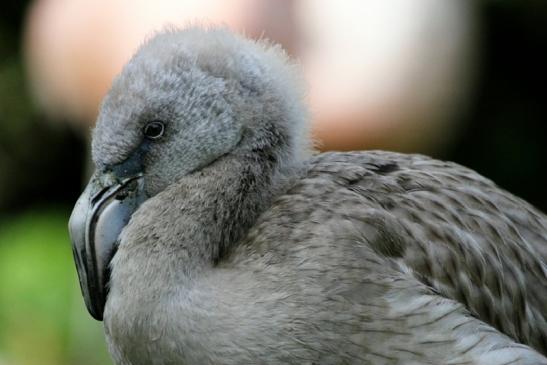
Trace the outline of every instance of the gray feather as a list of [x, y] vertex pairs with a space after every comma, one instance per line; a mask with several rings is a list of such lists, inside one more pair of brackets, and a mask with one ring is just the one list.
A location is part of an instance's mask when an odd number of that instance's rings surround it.
[[166, 140], [150, 147], [146, 156], [144, 176], [151, 197], [136, 211], [121, 234], [119, 249], [111, 262], [110, 288], [104, 316], [108, 344], [116, 364], [547, 364], [547, 217], [530, 205], [497, 187], [493, 182], [462, 166], [425, 157], [378, 151], [309, 155], [305, 109], [293, 68], [278, 48], [243, 39], [224, 30], [191, 28], [159, 34], [142, 47], [115, 82], [103, 104], [93, 142], [93, 157], [98, 168], [125, 160], [140, 142], [142, 125], [149, 119], [168, 119]]

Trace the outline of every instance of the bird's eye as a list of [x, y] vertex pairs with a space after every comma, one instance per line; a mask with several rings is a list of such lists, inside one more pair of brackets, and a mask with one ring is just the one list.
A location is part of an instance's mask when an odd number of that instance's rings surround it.
[[165, 126], [163, 122], [158, 120], [156, 120], [148, 123], [147, 123], [143, 129], [143, 133], [145, 137], [149, 139], [154, 140], [158, 139], [163, 136], [165, 128]]

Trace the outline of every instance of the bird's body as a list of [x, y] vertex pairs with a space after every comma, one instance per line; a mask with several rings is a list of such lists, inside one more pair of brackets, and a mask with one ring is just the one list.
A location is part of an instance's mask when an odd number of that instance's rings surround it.
[[[539, 250], [547, 244], [545, 217], [527, 204], [496, 187], [492, 182], [461, 166], [418, 156], [379, 152], [321, 154], [313, 158], [290, 179], [236, 246], [214, 264], [193, 272], [197, 255], [188, 247], [179, 258], [178, 250], [162, 251], [144, 246], [142, 252], [118, 250], [113, 266], [112, 284], [105, 323], [111, 348], [121, 364], [173, 363], [219, 364], [268, 363], [322, 364], [463, 363], [501, 364], [520, 359], [521, 363], [535, 364], [545, 359], [523, 343], [545, 353], [547, 326], [545, 319], [545, 255]], [[185, 214], [171, 194], [158, 195], [156, 204], [145, 205], [128, 227], [127, 235], [143, 237], [150, 246], [149, 235], [154, 235], [158, 215], [174, 221], [160, 220], [177, 244], [180, 240], [176, 228]], [[223, 218], [203, 216], [214, 211], [200, 205], [188, 218], [199, 217], [207, 231], [222, 234], [234, 212]], [[229, 180], [210, 196], [224, 196], [234, 181]], [[181, 204], [193, 202], [181, 192]], [[189, 268], [184, 274], [170, 266]], [[187, 236], [189, 242], [206, 238]], [[148, 281], [153, 272], [157, 284]], [[164, 211], [170, 205], [177, 213]], [[192, 181], [179, 187], [185, 191]]]
[[[547, 364], [547, 217], [525, 202], [500, 189], [489, 180], [461, 166], [424, 157], [379, 151], [306, 155], [306, 141], [301, 135], [302, 114], [286, 79], [279, 81], [279, 64], [266, 62], [273, 53], [223, 31], [191, 30], [154, 39], [132, 62], [105, 100], [94, 140], [94, 160], [102, 174], [121, 174], [148, 186], [147, 199], [131, 216], [117, 240], [119, 244], [110, 264], [108, 295], [97, 302], [88, 296], [98, 290], [92, 276], [96, 274], [79, 255], [91, 255], [101, 274], [102, 252], [86, 234], [82, 250], [76, 237], [75, 249], [84, 295], [94, 316], [104, 317], [108, 344], [117, 365], [175, 364]], [[161, 83], [158, 90], [179, 90], [185, 102], [171, 105], [190, 105], [198, 111], [145, 112], [146, 120], [190, 115], [189, 120], [165, 125], [175, 131], [160, 141], [138, 137], [143, 121], [130, 111], [120, 112], [125, 101], [144, 100], [150, 91], [141, 87], [165, 67], [183, 79]], [[99, 219], [117, 208], [117, 203], [96, 203], [108, 190], [91, 187], [92, 199], [85, 192], [83, 203], [95, 206], [86, 226], [109, 233]], [[173, 59], [151, 61], [143, 56], [150, 50], [163, 49], [194, 61], [173, 67]], [[204, 89], [202, 80], [219, 84], [212, 90]], [[192, 118], [200, 120], [201, 128], [187, 126]], [[113, 130], [121, 135], [114, 144], [108, 132]], [[109, 184], [101, 175], [95, 178], [102, 187]], [[184, 130], [192, 130], [190, 138], [181, 137]], [[123, 182], [115, 189], [124, 189], [130, 183]], [[115, 199], [125, 202], [127, 194]], [[193, 42], [192, 33], [202, 42]], [[192, 144], [194, 134], [200, 143]]]

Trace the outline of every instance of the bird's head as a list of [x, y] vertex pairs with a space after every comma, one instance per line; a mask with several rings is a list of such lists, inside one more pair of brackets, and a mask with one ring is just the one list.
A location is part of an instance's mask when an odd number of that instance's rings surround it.
[[262, 42], [251, 41], [222, 29], [189, 28], [184, 30], [170, 30], [155, 35], [140, 48], [113, 83], [102, 103], [96, 127], [93, 134], [92, 155], [96, 170], [74, 209], [69, 224], [74, 254], [83, 295], [88, 309], [94, 318], [101, 320], [108, 290], [109, 266], [120, 233], [140, 204], [182, 178], [197, 172], [216, 161], [231, 156], [253, 156], [258, 161], [265, 156], [276, 163], [278, 168], [304, 158], [308, 151], [305, 108], [302, 103], [301, 87], [294, 69], [281, 49]]

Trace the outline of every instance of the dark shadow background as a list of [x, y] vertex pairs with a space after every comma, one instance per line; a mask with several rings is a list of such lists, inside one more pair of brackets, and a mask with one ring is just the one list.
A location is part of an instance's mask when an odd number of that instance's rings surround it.
[[54, 205], [68, 206], [78, 195], [80, 190], [85, 148], [84, 139], [79, 137], [64, 123], [48, 121], [35, 107], [29, 95], [24, 72], [21, 45], [22, 29], [25, 12], [29, 1], [3, 1], [0, 16], [0, 216], [11, 214], [39, 205]]
[[480, 55], [481, 60], [475, 93], [469, 113], [465, 116], [463, 133], [456, 139], [456, 143], [438, 157], [455, 161], [476, 170], [511, 192], [527, 200], [543, 211], [547, 212], [547, 100], [547, 2], [538, 0], [484, 2], [481, 8]]

